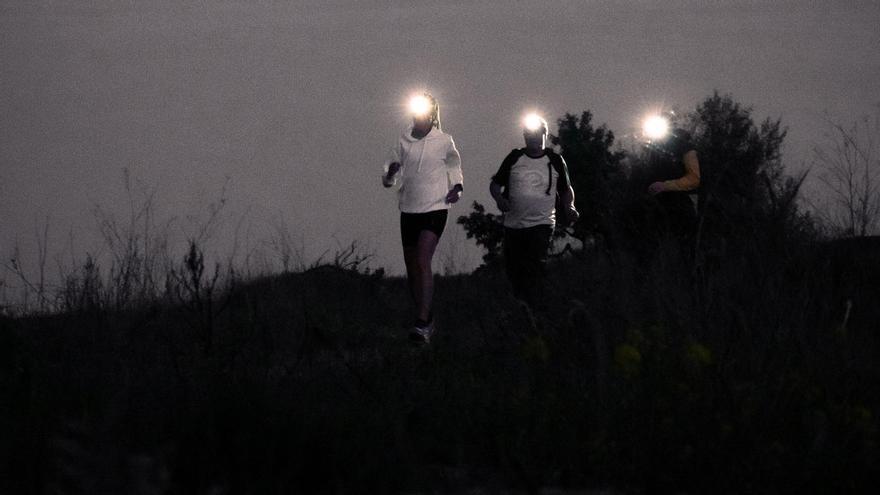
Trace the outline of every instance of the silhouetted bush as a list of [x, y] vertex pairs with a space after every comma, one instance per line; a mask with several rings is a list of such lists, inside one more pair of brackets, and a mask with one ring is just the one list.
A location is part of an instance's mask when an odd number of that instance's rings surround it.
[[[505, 279], [495, 270], [437, 280], [438, 339], [428, 348], [415, 348], [406, 341], [407, 299], [404, 280], [328, 266], [236, 285], [214, 320], [212, 352], [205, 354], [199, 327], [187, 324], [188, 304], [158, 306], [122, 312], [108, 310], [0, 321], [2, 420], [8, 433], [0, 454], [9, 475], [2, 480], [4, 492], [62, 491], [170, 493], [223, 492], [388, 492], [438, 490], [613, 487], [619, 491], [764, 492], [867, 490], [876, 475], [878, 389], [876, 307], [858, 298], [863, 286], [831, 281], [854, 273], [824, 261], [831, 245], [804, 246], [799, 255], [754, 267], [746, 258], [726, 259], [714, 270], [693, 279], [672, 243], [660, 250], [646, 269], [631, 256], [564, 258], [551, 263], [547, 313], [533, 314], [508, 297]], [[875, 280], [880, 268], [875, 261], [858, 270], [863, 280]], [[845, 319], [846, 301], [857, 305]]]

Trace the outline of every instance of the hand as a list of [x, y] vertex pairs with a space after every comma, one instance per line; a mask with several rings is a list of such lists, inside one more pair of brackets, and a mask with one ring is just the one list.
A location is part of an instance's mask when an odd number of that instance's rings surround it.
[[579, 218], [579, 214], [577, 210], [572, 205], [564, 209], [558, 207], [556, 213], [556, 219], [560, 226], [564, 227], [568, 227], [574, 224]]
[[401, 167], [400, 163], [394, 162], [389, 165], [388, 170], [386, 174], [382, 176], [382, 180], [384, 187], [388, 188], [395, 184], [395, 179], [394, 177]]
[[445, 199], [446, 203], [453, 204], [459, 201], [462, 193], [462, 189], [458, 186], [456, 186], [448, 192]]
[[570, 206], [565, 214], [564, 223], [568, 226], [572, 225], [578, 221], [579, 217], [579, 212], [573, 207], [575, 206]]
[[648, 188], [649, 194], [654, 195], [661, 193], [666, 191], [666, 187], [664, 183], [659, 181], [651, 184]]
[[496, 199], [496, 205], [498, 209], [502, 212], [508, 212], [510, 209], [510, 203], [509, 199], [502, 196]]

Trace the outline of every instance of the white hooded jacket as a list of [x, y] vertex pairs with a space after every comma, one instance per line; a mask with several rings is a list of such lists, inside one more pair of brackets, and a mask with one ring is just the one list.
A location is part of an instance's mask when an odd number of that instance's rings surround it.
[[[400, 182], [398, 194], [400, 211], [407, 213], [422, 213], [443, 209], [449, 209], [452, 205], [446, 202], [446, 196], [455, 184], [463, 184], [460, 156], [452, 137], [435, 127], [431, 129], [427, 135], [420, 139], [412, 138], [412, 127], [402, 134], [396, 145], [392, 147], [383, 168], [383, 184], [389, 187]], [[401, 163], [401, 168], [390, 180], [386, 180], [389, 165], [395, 162]]]

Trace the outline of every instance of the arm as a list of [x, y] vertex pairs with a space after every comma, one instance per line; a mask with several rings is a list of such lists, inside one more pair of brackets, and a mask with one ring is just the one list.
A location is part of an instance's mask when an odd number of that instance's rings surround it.
[[572, 187], [569, 184], [563, 191], [559, 192], [561, 204], [566, 210], [562, 212], [556, 212], [559, 216], [561, 213], [561, 220], [564, 226], [569, 226], [575, 223], [579, 218], [579, 212], [576, 210], [574, 200], [574, 192]]
[[576, 222], [579, 218], [579, 213], [575, 207], [575, 197], [573, 188], [570, 183], [570, 179], [566, 162], [560, 154], [558, 159], [557, 166], [558, 179], [557, 184], [557, 193], [559, 196], [559, 202], [564, 211], [557, 211], [557, 215], [564, 226], [569, 226]]
[[678, 179], [665, 181], [666, 190], [671, 191], [690, 191], [700, 186], [700, 170], [699, 163], [696, 151], [690, 150], [683, 156], [683, 160], [686, 172], [685, 175]]
[[394, 186], [397, 181], [398, 173], [401, 168], [401, 160], [402, 162], [400, 144], [398, 143], [397, 145], [391, 148], [388, 159], [387, 159], [383, 168], [382, 181], [384, 187], [388, 188]]
[[447, 203], [456, 203], [460, 198], [463, 191], [463, 177], [461, 167], [461, 160], [460, 155], [451, 137], [450, 136], [446, 156], [444, 159], [447, 169], [447, 185], [452, 185], [445, 199]]
[[505, 212], [510, 211], [510, 203], [508, 191], [509, 181], [511, 169], [523, 153], [522, 149], [514, 149], [503, 160], [497, 172], [492, 176], [490, 184], [490, 193], [493, 197], [499, 210]]
[[508, 198], [504, 198], [502, 186], [493, 180], [490, 183], [490, 193], [495, 201], [497, 206], [500, 211], [505, 212], [510, 211], [510, 204]]
[[453, 190], [457, 187], [459, 191], [463, 190], [463, 176], [461, 166], [461, 158], [459, 153], [455, 146], [454, 142], [450, 136], [445, 158], [444, 159], [447, 169], [448, 185], [451, 185]]
[[397, 181], [397, 174], [401, 166], [399, 162], [392, 162], [385, 167], [385, 172], [382, 178], [383, 186], [387, 188], [391, 187], [395, 185]]
[[669, 191], [678, 192], [687, 192], [696, 189], [700, 184], [701, 175], [697, 153], [695, 150], [690, 150], [683, 155], [683, 160], [685, 168], [685, 173], [681, 178], [660, 182], [656, 182], [649, 186], [649, 191], [653, 194]]

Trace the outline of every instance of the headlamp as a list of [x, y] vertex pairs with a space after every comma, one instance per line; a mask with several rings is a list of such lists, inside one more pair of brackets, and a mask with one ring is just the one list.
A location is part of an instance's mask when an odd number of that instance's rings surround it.
[[524, 118], [523, 123], [524, 129], [530, 132], [535, 132], [543, 129], [545, 125], [545, 121], [538, 115], [534, 113], [530, 113]]
[[643, 123], [642, 129], [645, 136], [651, 140], [658, 140], [667, 136], [670, 128], [670, 123], [668, 119], [659, 115], [653, 115], [646, 118]]
[[432, 103], [425, 95], [417, 95], [410, 98], [409, 107], [410, 113], [414, 116], [421, 117], [426, 116], [431, 113]]

